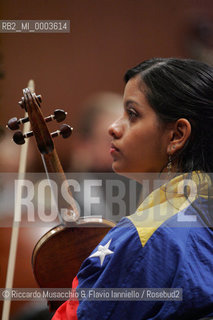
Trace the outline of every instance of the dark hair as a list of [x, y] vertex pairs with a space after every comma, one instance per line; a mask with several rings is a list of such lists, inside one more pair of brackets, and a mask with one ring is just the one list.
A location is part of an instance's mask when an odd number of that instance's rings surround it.
[[180, 118], [185, 118], [190, 122], [192, 129], [190, 137], [182, 150], [177, 155], [177, 162], [178, 170], [182, 172], [190, 172], [194, 170], [200, 170], [206, 172], [213, 172], [213, 67], [201, 62], [189, 59], [163, 58], [154, 58], [146, 61], [127, 71], [124, 77], [126, 83], [132, 78], [137, 75], [141, 76], [142, 83], [146, 86], [145, 94], [148, 102], [163, 123], [172, 122]]

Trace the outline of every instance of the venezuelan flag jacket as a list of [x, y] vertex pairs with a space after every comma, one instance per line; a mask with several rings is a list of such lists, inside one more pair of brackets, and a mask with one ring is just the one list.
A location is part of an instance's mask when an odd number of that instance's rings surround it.
[[[53, 318], [55, 320], [61, 319], [102, 320], [106, 319], [115, 320], [126, 320], [159, 319], [165, 320], [186, 319], [199, 319], [213, 313], [213, 228], [213, 203], [211, 181], [209, 177], [194, 172], [189, 179], [187, 175], [179, 175], [150, 194], [143, 202], [134, 214], [124, 218], [111, 230], [83, 263], [77, 275], [73, 281], [73, 288], [88, 288], [87, 295], [78, 300], [70, 300], [66, 302], [58, 309]], [[102, 297], [100, 302], [94, 293], [99, 292], [102, 287]], [[104, 289], [110, 288], [104, 297]], [[91, 287], [95, 291], [88, 291]]]

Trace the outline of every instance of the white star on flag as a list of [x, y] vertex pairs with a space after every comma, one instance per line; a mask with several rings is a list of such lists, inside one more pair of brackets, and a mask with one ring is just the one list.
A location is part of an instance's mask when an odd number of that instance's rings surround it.
[[100, 261], [101, 267], [103, 263], [106, 255], [110, 255], [114, 253], [113, 251], [109, 250], [109, 247], [112, 239], [110, 239], [107, 244], [103, 246], [101, 245], [98, 246], [98, 251], [97, 251], [89, 256], [90, 257], [99, 257], [100, 259]]

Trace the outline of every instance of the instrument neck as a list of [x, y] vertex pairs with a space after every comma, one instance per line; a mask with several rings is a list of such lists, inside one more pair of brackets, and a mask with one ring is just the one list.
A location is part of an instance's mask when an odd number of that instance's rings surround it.
[[[75, 222], [79, 219], [80, 215], [78, 211], [76, 203], [73, 197], [67, 180], [56, 151], [54, 148], [53, 150], [47, 154], [42, 154], [42, 158], [44, 166], [48, 179], [50, 183], [51, 187], [57, 206], [58, 206], [59, 218], [61, 222], [67, 224]], [[53, 183], [57, 185], [57, 189], [53, 187]], [[66, 199], [68, 201], [65, 201], [65, 197]]]

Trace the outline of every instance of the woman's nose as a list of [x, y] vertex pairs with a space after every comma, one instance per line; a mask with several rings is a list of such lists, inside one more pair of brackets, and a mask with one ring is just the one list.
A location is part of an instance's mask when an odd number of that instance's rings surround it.
[[122, 134], [122, 127], [119, 120], [116, 121], [109, 126], [108, 130], [109, 136], [110, 134], [113, 138], [117, 139], [121, 138]]

